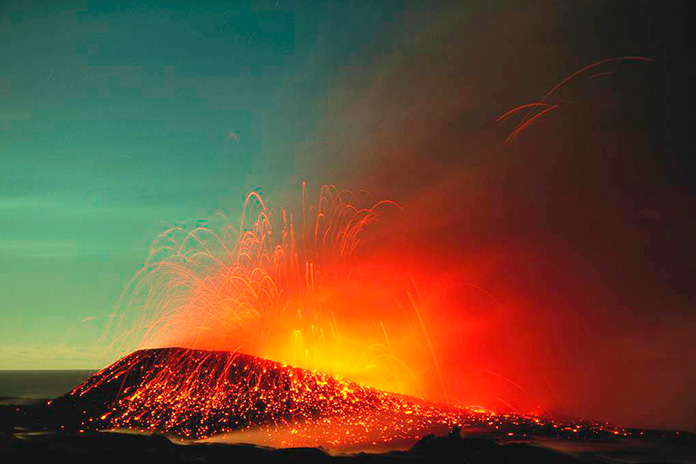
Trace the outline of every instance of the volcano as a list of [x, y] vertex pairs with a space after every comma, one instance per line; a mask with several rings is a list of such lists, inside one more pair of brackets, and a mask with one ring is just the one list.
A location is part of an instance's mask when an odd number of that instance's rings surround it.
[[625, 435], [631, 433], [602, 423], [577, 422], [565, 423], [546, 418], [516, 414], [498, 414], [483, 409], [439, 404], [416, 398], [383, 391], [324, 373], [293, 367], [243, 353], [172, 348], [140, 350], [128, 355], [89, 378], [66, 395], [54, 401], [52, 407], [67, 405], [78, 413], [80, 430], [128, 429], [161, 433], [182, 439], [201, 439], [241, 432], [254, 432], [256, 442], [286, 446], [331, 446], [338, 447], [414, 442], [431, 433], [445, 433], [456, 426], [470, 433], [484, 432], [507, 436], [540, 435], [568, 436]]

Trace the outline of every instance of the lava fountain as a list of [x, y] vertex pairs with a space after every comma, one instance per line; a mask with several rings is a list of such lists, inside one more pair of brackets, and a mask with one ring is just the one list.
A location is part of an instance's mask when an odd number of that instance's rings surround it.
[[[177, 347], [247, 353], [291, 365], [347, 377], [372, 386], [402, 393], [418, 394], [418, 379], [413, 367], [402, 359], [413, 358], [407, 345], [413, 341], [391, 334], [403, 332], [395, 315], [404, 312], [397, 306], [410, 303], [410, 293], [402, 291], [405, 277], [394, 271], [386, 275], [355, 265], [354, 256], [370, 225], [385, 214], [400, 208], [394, 201], [374, 201], [368, 192], [353, 193], [330, 186], [322, 187], [317, 204], [308, 207], [303, 183], [301, 223], [297, 226], [294, 215], [285, 209], [270, 209], [257, 191], [250, 193], [245, 200], [239, 225], [235, 226], [224, 218], [221, 227], [200, 226], [192, 230], [177, 227], [166, 231], [154, 241], [147, 260], [124, 293], [121, 305], [123, 310], [109, 331], [109, 338], [119, 356], [141, 348]], [[385, 318], [395, 318], [394, 327], [385, 324]]]

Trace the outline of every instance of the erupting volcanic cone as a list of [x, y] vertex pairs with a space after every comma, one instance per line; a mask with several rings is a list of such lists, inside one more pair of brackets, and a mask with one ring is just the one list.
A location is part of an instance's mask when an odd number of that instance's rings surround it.
[[325, 445], [345, 446], [349, 445], [414, 441], [432, 432], [442, 433], [454, 427], [482, 427], [499, 430], [511, 427], [533, 427], [540, 431], [544, 428], [560, 429], [558, 425], [535, 418], [505, 415], [469, 408], [440, 405], [375, 389], [323, 373], [288, 366], [268, 360], [239, 353], [169, 348], [136, 351], [94, 375], [62, 398], [84, 413], [82, 427], [98, 429], [126, 428], [161, 432], [184, 438], [199, 439], [236, 431], [260, 431], [266, 442], [308, 446]]

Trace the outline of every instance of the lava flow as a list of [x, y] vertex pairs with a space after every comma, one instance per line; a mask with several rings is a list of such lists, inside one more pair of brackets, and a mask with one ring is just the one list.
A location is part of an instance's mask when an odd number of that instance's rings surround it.
[[237, 353], [170, 348], [137, 351], [123, 358], [90, 378], [56, 403], [67, 402], [84, 413], [83, 429], [117, 429], [122, 428], [164, 433], [186, 439], [198, 439], [238, 432], [255, 432], [255, 442], [280, 446], [329, 446], [342, 449], [358, 446], [412, 443], [430, 433], [443, 433], [456, 426], [472, 433], [484, 432], [502, 435], [606, 436], [629, 433], [604, 424], [590, 423], [563, 424], [540, 418], [508, 414], [499, 415], [482, 409], [443, 405], [379, 390], [323, 373], [289, 366], [249, 355]]

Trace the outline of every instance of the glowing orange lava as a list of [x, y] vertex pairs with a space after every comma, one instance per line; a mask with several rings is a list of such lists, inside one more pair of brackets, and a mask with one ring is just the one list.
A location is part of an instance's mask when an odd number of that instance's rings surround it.
[[559, 423], [533, 415], [497, 414], [480, 407], [453, 406], [423, 400], [424, 386], [439, 387], [439, 398], [449, 403], [446, 375], [439, 361], [437, 339], [432, 337], [414, 280], [395, 268], [366, 266], [355, 256], [369, 226], [387, 212], [401, 209], [394, 201], [375, 201], [366, 191], [357, 194], [324, 185], [316, 205], [307, 207], [303, 185], [301, 225], [286, 209], [269, 209], [258, 192], [247, 196], [238, 228], [226, 221], [219, 230], [202, 226], [190, 231], [180, 228], [169, 229], [155, 240], [145, 265], [124, 294], [123, 312], [110, 331], [116, 349], [131, 352], [69, 393], [66, 398], [84, 412], [82, 428], [125, 428], [159, 432], [190, 439], [214, 437], [282, 446], [327, 446], [343, 448], [411, 443], [430, 433], [445, 433], [454, 426], [496, 433], [615, 433], [607, 424]]
[[507, 436], [534, 434], [572, 435], [576, 434], [591, 435], [628, 434], [625, 430], [614, 429], [606, 424], [588, 423], [567, 423], [512, 414], [498, 414], [478, 408], [443, 405], [379, 390], [320, 372], [306, 370], [243, 354], [172, 348], [136, 351], [95, 375], [71, 392], [67, 398], [86, 413], [81, 428], [123, 428], [162, 433], [194, 440], [213, 436], [223, 440], [229, 435], [234, 439], [278, 446], [329, 446], [340, 450], [369, 445], [411, 444], [429, 433], [445, 433], [455, 426], [474, 433], [481, 430]]

